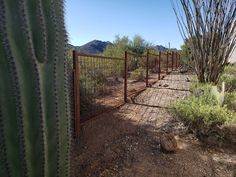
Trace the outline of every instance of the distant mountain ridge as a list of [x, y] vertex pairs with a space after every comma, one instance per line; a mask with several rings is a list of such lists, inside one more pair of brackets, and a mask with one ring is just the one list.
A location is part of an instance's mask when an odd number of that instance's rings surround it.
[[68, 48], [71, 49], [76, 50], [81, 53], [92, 54], [99, 54], [103, 53], [106, 48], [108, 45], [112, 45], [112, 43], [108, 41], [104, 42], [106, 41], [94, 40], [92, 41], [91, 41], [81, 46], [74, 46], [70, 44], [68, 44]]
[[161, 45], [157, 45], [155, 46], [158, 51], [165, 51], [169, 49]]
[[[95, 40], [91, 41], [81, 46], [74, 46], [70, 44], [68, 44], [68, 48], [71, 50], [77, 50], [79, 52], [89, 54], [99, 54], [103, 53], [107, 46], [110, 45], [114, 45], [111, 42], [107, 41], [106, 41]], [[169, 49], [161, 45], [157, 45], [155, 46], [158, 51], [165, 51]]]

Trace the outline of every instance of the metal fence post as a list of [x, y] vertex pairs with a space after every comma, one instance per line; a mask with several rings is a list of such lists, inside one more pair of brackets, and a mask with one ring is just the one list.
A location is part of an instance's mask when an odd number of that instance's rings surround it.
[[157, 65], [157, 56], [155, 56], [155, 71], [156, 73]]
[[177, 64], [177, 52], [175, 52], [175, 57], [176, 67], [176, 71], [178, 67]]
[[161, 50], [159, 53], [159, 57], [158, 66], [159, 68], [158, 71], [159, 69], [158, 74], [158, 80], [162, 79], [161, 78]]
[[168, 68], [169, 60], [168, 62], [169, 58], [169, 52], [167, 52], [167, 63], [166, 74], [168, 74]]
[[149, 50], [147, 51], [146, 62], [146, 87], [150, 86], [148, 85], [149, 83], [148, 76], [149, 78], [149, 72], [148, 74], [149, 68]]
[[73, 52], [73, 76], [74, 92], [74, 100], [75, 116], [75, 126], [74, 124], [75, 132], [75, 137], [77, 138], [79, 137], [80, 129], [80, 89], [79, 72], [79, 65], [77, 52], [74, 49]]
[[124, 102], [127, 102], [127, 74], [128, 70], [127, 63], [127, 51], [125, 51], [125, 55], [124, 66]]
[[172, 66], [171, 64], [172, 68], [172, 72], [173, 71], [173, 67], [174, 63], [173, 64], [174, 60], [174, 53], [173, 50], [171, 54], [172, 58]]
[[180, 54], [178, 52], [178, 68], [180, 65]]

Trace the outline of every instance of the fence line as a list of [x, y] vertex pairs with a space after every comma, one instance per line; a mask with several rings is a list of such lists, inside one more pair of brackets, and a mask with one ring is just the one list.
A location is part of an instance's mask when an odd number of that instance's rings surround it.
[[78, 138], [81, 124], [82, 124], [103, 113], [111, 110], [129, 101], [127, 97], [131, 97], [151, 86], [156, 82], [164, 77], [164, 75], [168, 74], [179, 66], [180, 55], [176, 52], [159, 52], [158, 54], [152, 53], [148, 51], [146, 55], [140, 55], [135, 53], [127, 52], [124, 53], [124, 58], [110, 57], [78, 53], [77, 51], [73, 51], [73, 73], [74, 79], [73, 83], [74, 85], [75, 127], [76, 135]]

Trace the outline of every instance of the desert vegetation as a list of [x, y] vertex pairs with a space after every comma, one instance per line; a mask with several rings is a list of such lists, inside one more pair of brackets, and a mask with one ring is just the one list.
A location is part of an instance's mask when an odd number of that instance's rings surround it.
[[[137, 35], [130, 39], [125, 36], [121, 37], [117, 36], [114, 42], [108, 46], [102, 54], [96, 56], [92, 55], [83, 54], [79, 54], [78, 58], [80, 71], [80, 84], [81, 112], [83, 118], [85, 113], [87, 116], [90, 109], [93, 116], [94, 112], [102, 111], [100, 109], [110, 106], [111, 102], [106, 104], [105, 102], [112, 99], [121, 101], [123, 99], [124, 89], [124, 81], [125, 71], [124, 67], [125, 59], [125, 51], [127, 55], [127, 74], [128, 80], [130, 84], [128, 90], [132, 91], [140, 89], [140, 87], [144, 88], [146, 84], [146, 72], [147, 52], [151, 53], [151, 54], [156, 56], [149, 57], [149, 74], [158, 74], [158, 56], [157, 58], [158, 51], [155, 46], [145, 41], [141, 36]], [[164, 71], [166, 66], [167, 55], [163, 52], [162, 59], [162, 65], [164, 62], [164, 66], [160, 66]], [[69, 54], [68, 57], [72, 64], [72, 59]], [[169, 55], [169, 64], [171, 61], [171, 55]]]
[[173, 5], [180, 31], [184, 39], [188, 44], [191, 51], [191, 56], [194, 62], [194, 66], [195, 72], [198, 78], [199, 82], [205, 83], [208, 82], [217, 83], [224, 69], [228, 62], [230, 55], [235, 48], [236, 36], [235, 30], [236, 26], [235, 19], [236, 10], [234, 1], [228, 0], [217, 1], [215, 0], [204, 1], [192, 0], [180, 0], [177, 4]]
[[[93, 169], [106, 161], [94, 160], [95, 166], [88, 164], [84, 164], [83, 158], [77, 159], [75, 144], [74, 134], [79, 133], [73, 131], [74, 107], [73, 83], [72, 72], [73, 68], [72, 55], [66, 50], [68, 42], [64, 19], [64, 0], [50, 1], [0, 0], [0, 176], [7, 177], [55, 177], [67, 177], [74, 176], [74, 162], [78, 159], [83, 161], [78, 169], [85, 168], [90, 165]], [[173, 105], [172, 113], [203, 141], [207, 137], [214, 137], [214, 143], [231, 143], [235, 149], [236, 142], [235, 138], [236, 116], [236, 67], [228, 63], [229, 56], [235, 48], [236, 36], [235, 32], [236, 28], [236, 5], [234, 1], [228, 0], [211, 0], [207, 1], [191, 0], [179, 0], [184, 16], [179, 11], [179, 6], [174, 6], [180, 30], [186, 42], [182, 48], [182, 64], [190, 66], [194, 69], [196, 76], [192, 81], [191, 96]], [[146, 69], [147, 64], [144, 59], [149, 52], [157, 56], [158, 52], [155, 47], [137, 34], [133, 39], [117, 36], [113, 44], [108, 46], [101, 56], [80, 55], [79, 63], [80, 67], [80, 92], [81, 112], [97, 111], [107, 100], [110, 106], [112, 101], [119, 97], [123, 98], [123, 93], [124, 67], [125, 50], [128, 54], [127, 71], [129, 83], [140, 83], [146, 87], [145, 78], [147, 73], [154, 74], [161, 71], [156, 68]], [[161, 156], [157, 149], [158, 144], [155, 131], [145, 132], [146, 127], [162, 130], [156, 126], [157, 114], [162, 119], [166, 118], [167, 112], [162, 115], [158, 111], [166, 109], [149, 105], [145, 105], [128, 104], [120, 110], [124, 113], [107, 115], [113, 118], [114, 124], [109, 124], [109, 129], [98, 136], [103, 127], [101, 123], [95, 131], [94, 139], [106, 153], [94, 153], [93, 148], [98, 146], [93, 146], [88, 158], [93, 154], [100, 158], [106, 155], [110, 162], [114, 162], [117, 155], [122, 163], [134, 151], [140, 156], [137, 162], [143, 161], [145, 154], [140, 153], [139, 146], [151, 157], [145, 160], [149, 162], [154, 159], [154, 155]], [[120, 129], [114, 132], [121, 137], [111, 136], [110, 141], [117, 140], [113, 150], [108, 148], [109, 145], [104, 136], [114, 131], [118, 124]], [[169, 85], [157, 85], [155, 91], [164, 90], [166, 95], [172, 89], [166, 90]], [[135, 144], [128, 144], [127, 148], [119, 147], [124, 141]], [[166, 62], [168, 54], [163, 52], [162, 61]], [[150, 58], [150, 66], [155, 64], [155, 58]], [[128, 163], [130, 168], [135, 156], [134, 155]], [[161, 163], [153, 165], [153, 169], [168, 158], [164, 157]], [[87, 146], [80, 145], [83, 151], [87, 151]], [[152, 100], [152, 94], [150, 98], [153, 105], [158, 95]], [[138, 89], [140, 85], [134, 85], [132, 89]], [[154, 124], [151, 126], [142, 126], [146, 123]], [[135, 133], [135, 140], [129, 139]], [[126, 123], [132, 121], [128, 127]], [[107, 127], [105, 118], [103, 122]], [[141, 170], [146, 169], [145, 165]], [[169, 84], [173, 84], [171, 79]], [[126, 120], [121, 123], [122, 119]]]
[[[174, 5], [174, 8], [181, 33], [185, 39], [185, 43], [182, 47], [182, 55], [184, 58], [184, 62], [193, 67], [197, 76], [192, 82], [191, 96], [185, 100], [179, 101], [174, 106], [175, 114], [184, 121], [189, 128], [197, 134], [200, 138], [214, 136], [216, 139], [215, 143], [220, 144], [224, 140], [229, 140], [235, 143], [235, 138], [232, 138], [235, 135], [235, 128], [230, 132], [234, 132], [232, 136], [224, 132], [226, 126], [235, 127], [236, 123], [235, 103], [236, 99], [235, 95], [236, 87], [235, 88], [236, 80], [236, 67], [228, 63], [230, 54], [232, 53], [235, 47], [235, 40], [236, 36], [235, 31], [235, 14], [236, 12], [235, 3], [227, 0], [223, 1], [216, 1], [212, 0], [208, 1], [197, 1], [181, 0], [180, 5], [183, 11], [183, 17], [181, 14], [181, 9]], [[228, 139], [229, 135], [231, 139]]]

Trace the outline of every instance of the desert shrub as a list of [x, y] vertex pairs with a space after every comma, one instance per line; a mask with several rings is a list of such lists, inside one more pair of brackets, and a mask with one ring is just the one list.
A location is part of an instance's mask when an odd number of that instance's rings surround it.
[[220, 90], [218, 89], [220, 88], [214, 85], [208, 84], [203, 84], [198, 82], [194, 82], [191, 87], [190, 90], [196, 98], [197, 97], [203, 96], [201, 97], [206, 99], [204, 100], [208, 100], [208, 102], [215, 102], [216, 99], [216, 103], [218, 103], [221, 107], [223, 104], [225, 93], [226, 92], [222, 90], [223, 86], [223, 83]]
[[190, 90], [193, 94], [193, 95], [198, 97], [199, 96], [205, 93], [208, 94], [206, 93], [210, 93], [212, 85], [211, 84], [207, 84], [199, 83], [196, 79], [195, 81], [196, 77], [194, 77], [191, 81], [191, 86]]
[[131, 72], [131, 77], [130, 75], [131, 79], [132, 79], [136, 80], [141, 81], [145, 80], [145, 69], [143, 68], [139, 68]]
[[225, 96], [224, 103], [227, 107], [227, 108], [235, 112], [236, 112], [236, 91], [233, 92], [229, 93], [226, 93]]
[[228, 108], [233, 105], [234, 101], [233, 103], [234, 98], [232, 98], [234, 94], [230, 94], [228, 93], [226, 94], [224, 102], [225, 106], [221, 106], [217, 97], [213, 91], [212, 93], [212, 88], [214, 88], [212, 85], [208, 84], [200, 84], [196, 82], [192, 87], [191, 90], [193, 94], [194, 95], [190, 97], [185, 100], [181, 100], [177, 102], [174, 106], [174, 111], [177, 116], [181, 118], [185, 121], [193, 126], [199, 127], [205, 127], [223, 125], [224, 123], [231, 122], [236, 120], [236, 115], [229, 109]]
[[214, 126], [218, 126], [235, 121], [236, 118], [234, 113], [230, 111], [224, 106], [223, 107], [217, 104], [216, 105], [216, 101], [210, 102], [212, 101], [206, 100], [206, 96], [202, 96], [200, 97], [191, 97], [185, 100], [184, 100], [177, 102], [175, 106], [174, 105], [176, 115], [180, 118], [182, 119], [192, 127], [198, 128]]
[[133, 71], [139, 68], [139, 63], [138, 58], [132, 57], [134, 58], [129, 59], [128, 62], [128, 69], [129, 71]]
[[219, 80], [218, 86], [219, 84], [220, 86], [222, 82], [225, 82], [226, 87], [226, 91], [232, 92], [232, 91], [236, 90], [236, 67], [232, 65], [229, 65], [225, 67], [224, 71]]
[[236, 69], [235, 65], [229, 65], [224, 68], [224, 73], [236, 75]]

